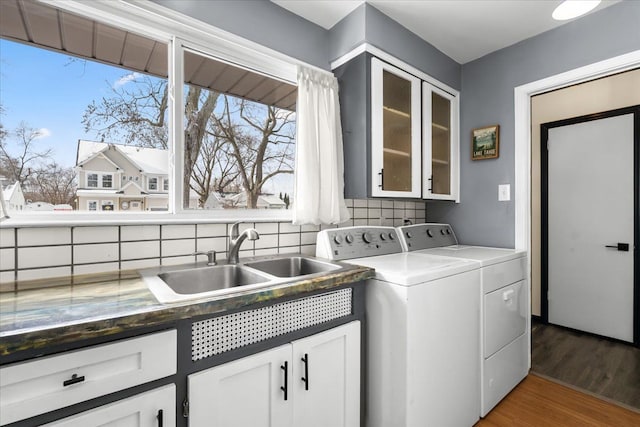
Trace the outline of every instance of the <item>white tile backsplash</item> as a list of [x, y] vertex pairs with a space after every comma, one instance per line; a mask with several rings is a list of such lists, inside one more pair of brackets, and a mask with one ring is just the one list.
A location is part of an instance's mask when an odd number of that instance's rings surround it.
[[75, 227], [73, 230], [73, 244], [82, 243], [90, 243], [113, 242], [118, 242], [119, 237], [118, 228], [117, 226], [111, 226], [107, 227]]
[[307, 233], [302, 233], [301, 236], [301, 245], [307, 245], [311, 244], [316, 245], [317, 233], [311, 232]]
[[256, 223], [255, 225], [255, 229], [257, 230], [260, 235], [267, 234], [277, 234], [278, 232], [278, 223]]
[[354, 204], [352, 205], [356, 208], [366, 208], [368, 203], [369, 202], [365, 199], [354, 199]]
[[0, 270], [11, 270], [15, 269], [15, 248], [4, 248], [0, 250]]
[[130, 260], [144, 258], [158, 258], [160, 255], [160, 244], [158, 240], [151, 240], [153, 241], [130, 242], [121, 242], [121, 260]]
[[0, 229], [0, 248], [16, 247], [15, 246], [15, 229], [11, 228], [7, 229]]
[[195, 238], [195, 225], [163, 225], [161, 228], [162, 239], [176, 239]]
[[100, 263], [100, 262], [115, 261], [119, 261], [119, 252], [118, 243], [108, 243], [104, 244], [96, 244], [74, 245], [73, 250], [73, 260], [74, 264]]
[[18, 238], [17, 242], [18, 246], [40, 246], [62, 244], [71, 244], [71, 227], [65, 227], [54, 228], [48, 227], [43, 227], [41, 228], [24, 228], [18, 229]]
[[160, 266], [160, 261], [159, 257], [154, 259], [135, 260], [129, 261], [121, 261], [121, 270], [133, 270], [154, 267]]
[[227, 235], [227, 224], [197, 224], [197, 238], [206, 237], [218, 237]]
[[113, 262], [111, 263], [92, 264], [82, 265], [78, 265], [74, 266], [74, 270], [73, 274], [76, 275], [89, 274], [109, 272], [118, 271], [121, 265], [117, 262]]
[[290, 223], [283, 222], [279, 224], [279, 232], [282, 233], [299, 233], [301, 230], [301, 226], [298, 225], [294, 225]]
[[195, 239], [184, 239], [182, 240], [163, 240], [161, 246], [162, 253], [162, 257], [184, 255], [189, 255], [194, 253], [196, 249], [195, 243]]
[[71, 276], [71, 267], [58, 267], [54, 268], [28, 269], [22, 270], [18, 270], [18, 281], [29, 280], [45, 279], [58, 277]]
[[71, 265], [71, 246], [46, 246], [42, 247], [34, 247], [18, 248], [18, 263], [17, 268], [22, 269], [42, 267], [57, 266]]
[[257, 249], [274, 248], [278, 246], [278, 236], [277, 234], [273, 234], [271, 235], [261, 235], [259, 239], [254, 242], [255, 244], [255, 248]]
[[160, 225], [136, 225], [134, 226], [121, 226], [121, 241], [149, 240], [156, 240], [160, 238]]
[[300, 244], [300, 233], [293, 233], [291, 234], [281, 234], [280, 236], [279, 245], [282, 247], [295, 246], [299, 246]]
[[[214, 238], [197, 238], [197, 251], [202, 251], [206, 252], [212, 250], [216, 251], [218, 253], [226, 252], [227, 248], [227, 237], [216, 237]], [[207, 259], [204, 256], [203, 259]]]
[[177, 257], [171, 257], [163, 258], [162, 261], [162, 265], [169, 266], [173, 265], [188, 264], [194, 264], [195, 266], [195, 256], [179, 256]]

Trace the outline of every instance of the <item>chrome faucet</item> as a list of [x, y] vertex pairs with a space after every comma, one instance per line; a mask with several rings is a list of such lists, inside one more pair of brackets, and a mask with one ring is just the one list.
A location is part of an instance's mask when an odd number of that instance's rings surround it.
[[216, 265], [216, 252], [215, 250], [212, 250], [208, 251], [198, 251], [191, 254], [195, 256], [200, 255], [206, 255], [207, 257], [207, 264], [208, 266], [212, 266]]
[[243, 241], [248, 238], [250, 240], [258, 240], [259, 236], [258, 232], [253, 228], [246, 229], [243, 233], [239, 234], [239, 226], [240, 222], [237, 222], [232, 225], [229, 240], [228, 255], [227, 260], [228, 264], [237, 264], [239, 261], [239, 257], [238, 255], [240, 247]]

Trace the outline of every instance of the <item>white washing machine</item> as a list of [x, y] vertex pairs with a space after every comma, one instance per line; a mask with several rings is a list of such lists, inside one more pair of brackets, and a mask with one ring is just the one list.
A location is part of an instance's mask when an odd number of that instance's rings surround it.
[[366, 400], [365, 423], [368, 427], [470, 427], [479, 419], [480, 405], [479, 339], [478, 328], [480, 304], [480, 262], [447, 257], [419, 255], [403, 252], [395, 228], [365, 226], [323, 230], [318, 235], [316, 256], [371, 267], [376, 270], [375, 278], [368, 281], [365, 288], [366, 302]]
[[459, 245], [452, 229], [449, 224], [418, 224], [398, 228], [404, 251], [415, 254], [445, 256], [450, 258], [475, 260], [481, 263], [481, 288], [482, 294], [480, 340], [481, 346], [481, 367], [480, 416], [484, 416], [526, 376], [530, 367], [530, 311], [529, 288], [526, 276], [526, 252], [512, 249]]

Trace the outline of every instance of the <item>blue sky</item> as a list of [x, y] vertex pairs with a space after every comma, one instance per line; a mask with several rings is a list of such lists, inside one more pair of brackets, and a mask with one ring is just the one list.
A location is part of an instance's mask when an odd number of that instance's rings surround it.
[[7, 130], [13, 130], [24, 120], [31, 128], [42, 129], [45, 135], [37, 140], [37, 149], [53, 148], [54, 159], [64, 166], [75, 166], [77, 139], [97, 139], [95, 133], [85, 133], [81, 121], [85, 108], [93, 99], [98, 100], [111, 92], [111, 86], [132, 72], [94, 62], [77, 60], [72, 62], [70, 56], [32, 47], [23, 44], [0, 39], [0, 100], [4, 111], [0, 119]]

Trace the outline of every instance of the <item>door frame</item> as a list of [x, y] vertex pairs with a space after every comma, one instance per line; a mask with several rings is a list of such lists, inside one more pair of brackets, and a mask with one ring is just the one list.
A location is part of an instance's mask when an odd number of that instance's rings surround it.
[[548, 323], [548, 222], [548, 185], [548, 152], [547, 148], [549, 129], [624, 115], [633, 114], [633, 188], [634, 194], [633, 207], [634, 211], [633, 254], [634, 269], [633, 274], [633, 344], [640, 348], [640, 253], [638, 249], [640, 244], [640, 116], [640, 105], [628, 107], [540, 124], [540, 131], [541, 187], [541, 301], [541, 319], [544, 323]]

